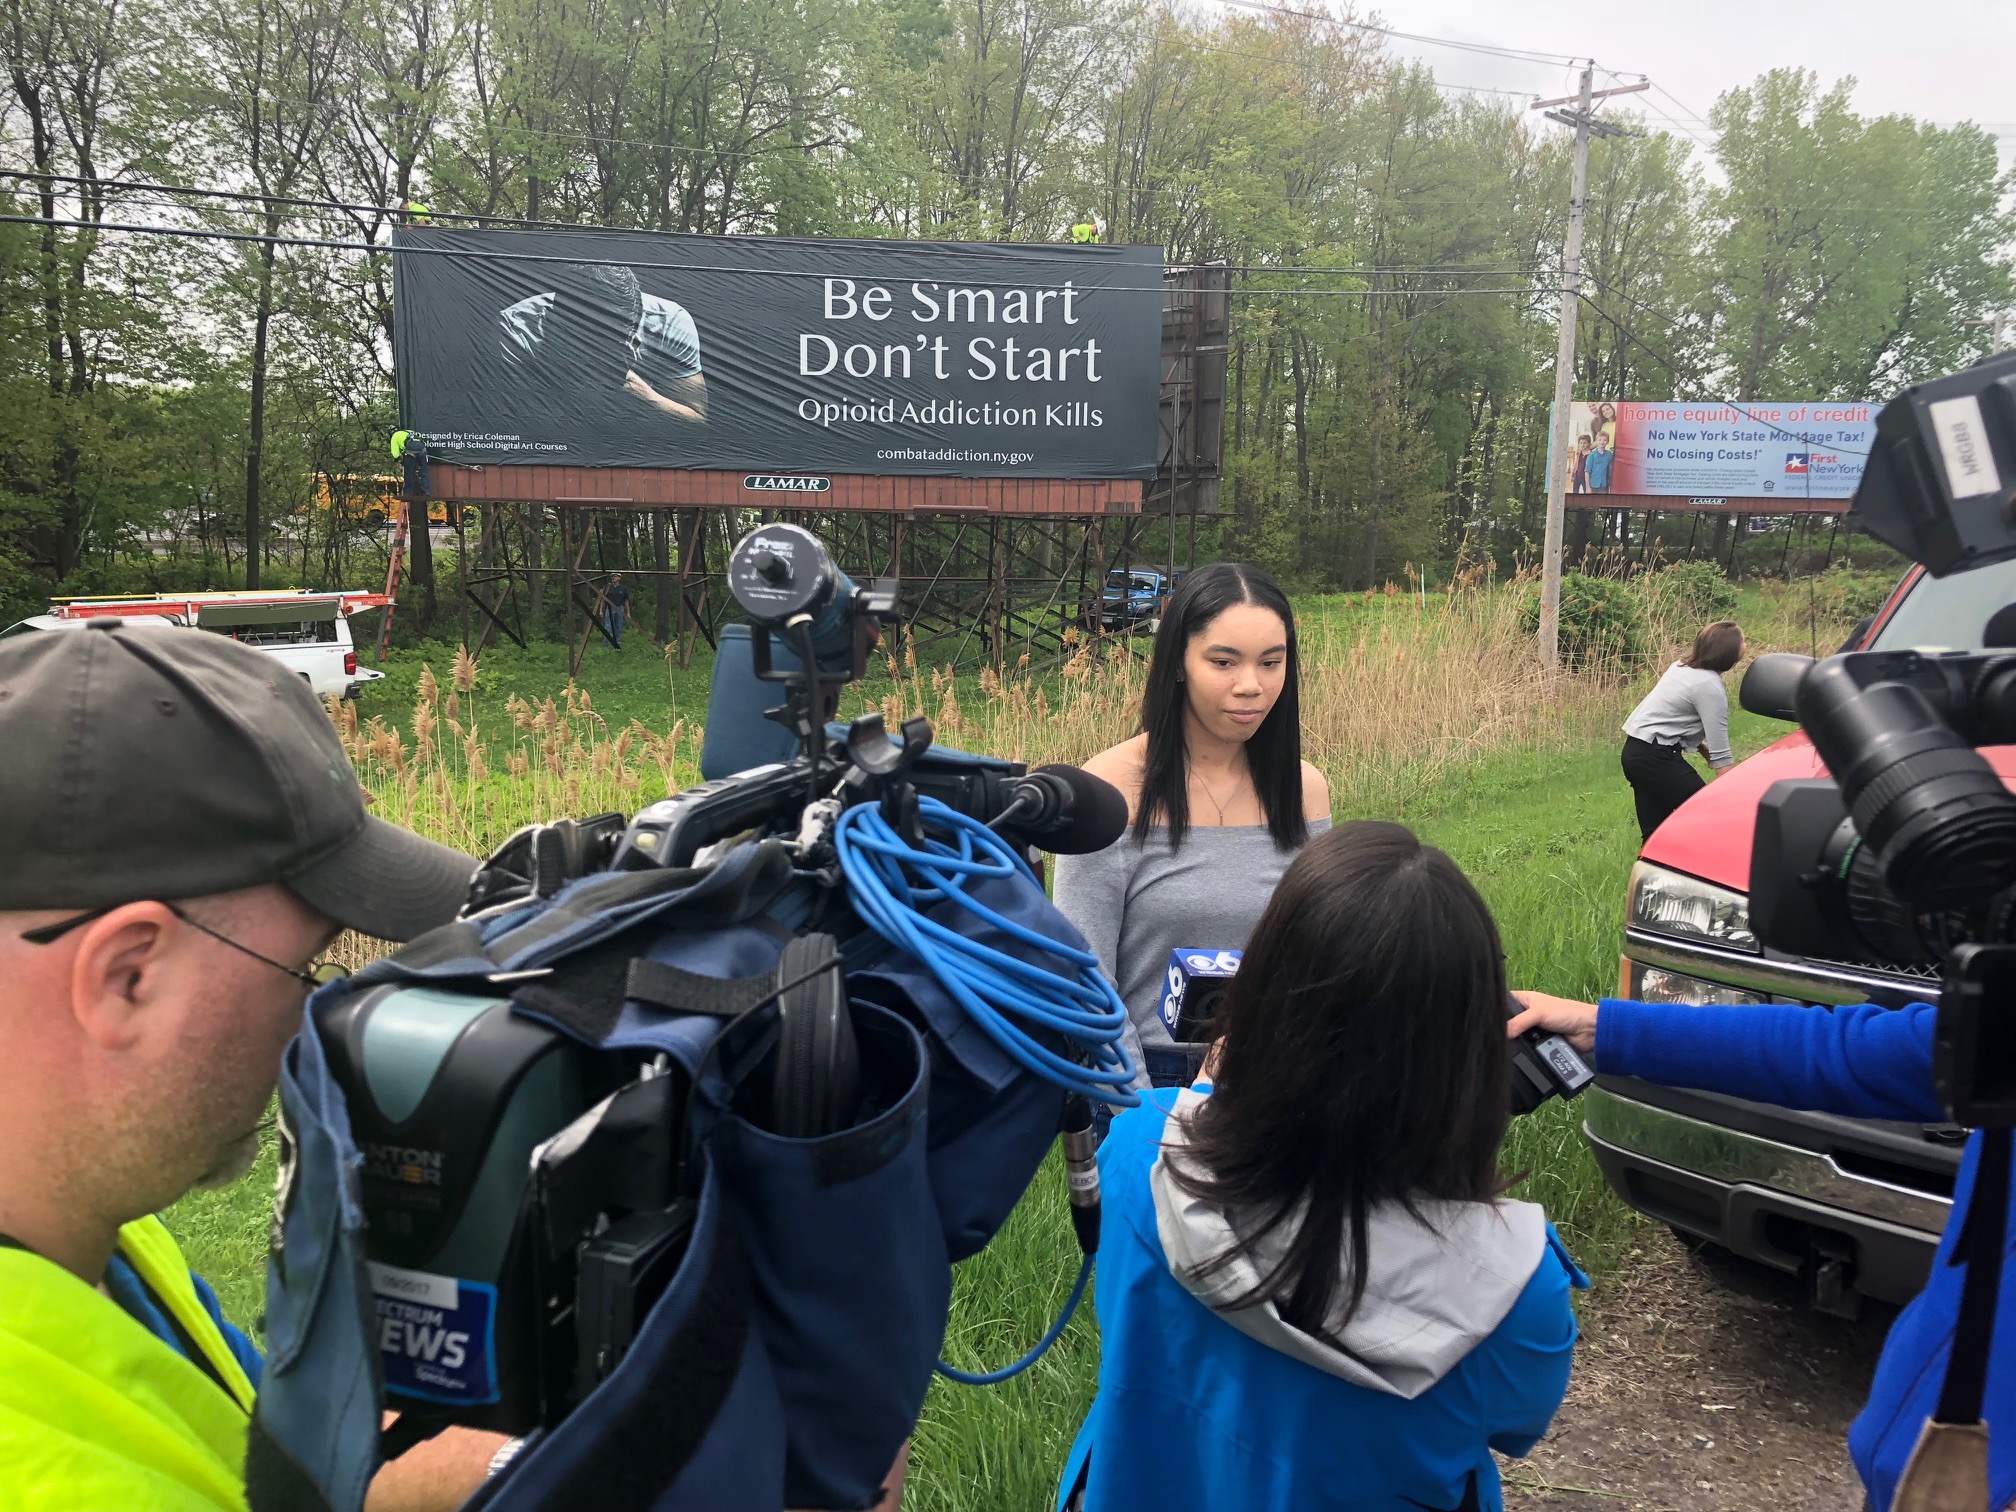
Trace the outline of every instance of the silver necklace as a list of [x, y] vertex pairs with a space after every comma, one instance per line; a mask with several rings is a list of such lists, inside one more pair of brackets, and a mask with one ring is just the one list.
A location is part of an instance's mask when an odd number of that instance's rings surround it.
[[[1219, 827], [1227, 827], [1225, 807], [1217, 798], [1200, 772], [1197, 776], [1198, 783], [1217, 810], [1219, 819]], [[1236, 778], [1234, 795], [1236, 800]]]

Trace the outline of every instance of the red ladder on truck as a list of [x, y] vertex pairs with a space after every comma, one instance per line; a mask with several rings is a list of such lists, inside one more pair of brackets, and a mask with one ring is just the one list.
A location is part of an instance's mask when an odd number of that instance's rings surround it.
[[232, 612], [266, 608], [281, 609], [334, 602], [343, 617], [390, 605], [390, 597], [360, 590], [318, 591], [291, 589], [270, 591], [224, 591], [175, 594], [80, 597], [54, 600], [49, 611], [50, 617], [63, 620], [154, 617], [169, 618], [183, 625], [210, 627], [205, 621], [220, 619], [227, 623], [242, 623]]

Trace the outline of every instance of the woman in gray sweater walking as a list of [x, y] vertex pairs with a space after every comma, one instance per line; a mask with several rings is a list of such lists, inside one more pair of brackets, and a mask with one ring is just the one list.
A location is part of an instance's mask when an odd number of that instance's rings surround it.
[[1152, 649], [1139, 734], [1085, 763], [1088, 770], [1114, 784], [1128, 799], [1132, 831], [1102, 853], [1056, 858], [1056, 905], [1087, 938], [1118, 988], [1131, 1018], [1125, 1045], [1141, 1073], [1139, 1084], [1188, 1085], [1193, 1055], [1177, 1048], [1158, 1010], [1172, 949], [1242, 949], [1288, 863], [1308, 838], [1330, 826], [1325, 778], [1301, 756], [1297, 651], [1292, 610], [1277, 583], [1248, 564], [1218, 563], [1187, 573], [1165, 609]]

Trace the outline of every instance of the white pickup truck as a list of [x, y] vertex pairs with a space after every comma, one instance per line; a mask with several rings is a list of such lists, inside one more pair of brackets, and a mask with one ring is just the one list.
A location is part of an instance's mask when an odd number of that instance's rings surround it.
[[230, 636], [267, 654], [304, 680], [317, 697], [354, 698], [384, 673], [360, 667], [350, 623], [351, 616], [385, 606], [384, 595], [362, 591], [317, 592], [296, 590], [281, 592], [202, 593], [153, 597], [83, 598], [58, 601], [48, 613], [16, 622], [0, 635], [80, 628], [95, 619], [116, 618], [135, 624], [190, 626]]

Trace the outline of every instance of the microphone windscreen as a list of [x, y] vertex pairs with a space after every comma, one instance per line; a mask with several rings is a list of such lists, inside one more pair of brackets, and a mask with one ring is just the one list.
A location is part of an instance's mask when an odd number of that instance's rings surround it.
[[1076, 855], [1101, 851], [1116, 842], [1128, 827], [1127, 804], [1119, 789], [1079, 767], [1057, 764], [1036, 769], [1068, 785], [1073, 795], [1071, 818], [1027, 836], [1039, 848], [1055, 854]]

